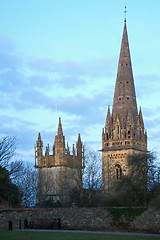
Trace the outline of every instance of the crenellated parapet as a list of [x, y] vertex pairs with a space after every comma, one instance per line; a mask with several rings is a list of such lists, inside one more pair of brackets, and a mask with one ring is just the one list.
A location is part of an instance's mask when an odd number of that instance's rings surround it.
[[65, 138], [63, 134], [62, 124], [61, 122], [61, 118], [59, 118], [58, 128], [57, 133], [55, 137], [54, 143], [51, 149], [50, 148], [49, 143], [45, 149], [45, 153], [43, 153], [43, 144], [40, 133], [38, 135], [38, 139], [36, 143], [35, 150], [35, 167], [40, 168], [46, 167], [63, 166], [73, 167], [78, 168], [82, 168], [83, 148], [83, 144], [79, 133], [78, 138], [76, 145], [76, 148], [73, 144], [72, 150], [71, 152], [67, 142], [67, 147], [65, 143]]

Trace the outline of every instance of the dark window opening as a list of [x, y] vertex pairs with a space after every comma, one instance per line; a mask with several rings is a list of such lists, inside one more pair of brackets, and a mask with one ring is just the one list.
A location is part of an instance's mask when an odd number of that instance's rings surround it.
[[122, 177], [122, 170], [120, 165], [118, 164], [114, 167], [116, 167], [116, 179], [121, 179]]
[[109, 136], [107, 132], [106, 137], [108, 141], [109, 137]]
[[119, 126], [120, 125], [117, 125], [118, 133], [118, 135], [120, 131]]

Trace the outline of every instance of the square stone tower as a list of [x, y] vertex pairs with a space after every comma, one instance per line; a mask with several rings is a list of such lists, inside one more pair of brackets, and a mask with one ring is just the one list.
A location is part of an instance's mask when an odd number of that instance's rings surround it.
[[141, 108], [138, 113], [137, 107], [136, 98], [132, 68], [129, 46], [128, 39], [127, 28], [125, 19], [121, 47], [118, 68], [114, 97], [112, 112], [112, 114], [108, 106], [108, 111], [105, 126], [102, 131], [102, 167], [103, 185], [103, 189], [109, 191], [109, 190], [114, 182], [124, 177], [123, 176], [128, 174], [129, 170], [127, 164], [127, 155], [134, 153], [141, 153], [147, 151], [147, 135], [144, 126], [143, 118]]
[[52, 200], [53, 202], [64, 203], [68, 202], [69, 200], [70, 191], [75, 188], [82, 187], [82, 175], [83, 161], [82, 163], [83, 155], [83, 147], [80, 135], [79, 133], [78, 138], [75, 148], [74, 143], [71, 155], [70, 150], [67, 143], [67, 148], [65, 145], [65, 137], [63, 136], [63, 132], [62, 127], [61, 118], [59, 118], [58, 130], [54, 142], [51, 154], [50, 151], [49, 144], [46, 148], [45, 154], [43, 154], [43, 144], [40, 133], [38, 135], [38, 139], [36, 143], [35, 150], [35, 167], [38, 168], [38, 181], [37, 198], [36, 203], [40, 204], [47, 200]]

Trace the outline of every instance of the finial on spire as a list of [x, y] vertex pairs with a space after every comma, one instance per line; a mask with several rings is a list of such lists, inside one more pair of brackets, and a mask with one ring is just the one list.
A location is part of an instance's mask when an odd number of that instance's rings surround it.
[[38, 136], [38, 140], [41, 140], [41, 135], [39, 131]]
[[59, 117], [58, 126], [58, 128], [62, 128], [61, 117]]
[[61, 121], [61, 117], [59, 117], [58, 128], [57, 135], [63, 135], [62, 125]]
[[38, 134], [37, 145], [43, 145], [43, 142], [42, 141], [40, 131]]
[[79, 133], [78, 135], [78, 140], [77, 144], [81, 144], [81, 137]]
[[124, 18], [124, 22], [126, 22], [126, 16], [127, 10], [126, 9], [126, 5], [125, 5]]

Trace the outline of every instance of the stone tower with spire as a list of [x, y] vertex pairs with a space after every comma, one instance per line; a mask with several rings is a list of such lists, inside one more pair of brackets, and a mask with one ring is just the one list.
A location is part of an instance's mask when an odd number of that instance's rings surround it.
[[112, 113], [109, 106], [108, 109], [105, 126], [102, 131], [102, 166], [103, 186], [104, 190], [109, 190], [113, 183], [119, 179], [123, 178], [123, 176], [128, 174], [129, 170], [127, 164], [127, 155], [134, 153], [146, 152], [147, 148], [147, 136], [146, 132], [144, 128], [143, 118], [141, 108], [138, 113], [137, 107], [136, 98], [132, 68], [128, 39], [126, 21], [125, 19], [124, 24], [123, 35], [122, 40], [118, 68], [114, 97]]
[[60, 117], [59, 119], [57, 135], [55, 137], [54, 143], [52, 148], [50, 152], [49, 143], [47, 146], [44, 155], [43, 152], [43, 143], [39, 132], [35, 148], [35, 167], [38, 168], [38, 179], [37, 200], [37, 204], [40, 204], [47, 200], [52, 200], [53, 202], [66, 203], [69, 199], [69, 195], [71, 190], [75, 188], [81, 187], [82, 183], [82, 176], [81, 172], [83, 167], [83, 145], [81, 139], [80, 134], [78, 135], [78, 139], [75, 147], [73, 143], [72, 154], [71, 154], [67, 142], [67, 147], [65, 144], [65, 136], [64, 138], [63, 133], [61, 119]]

